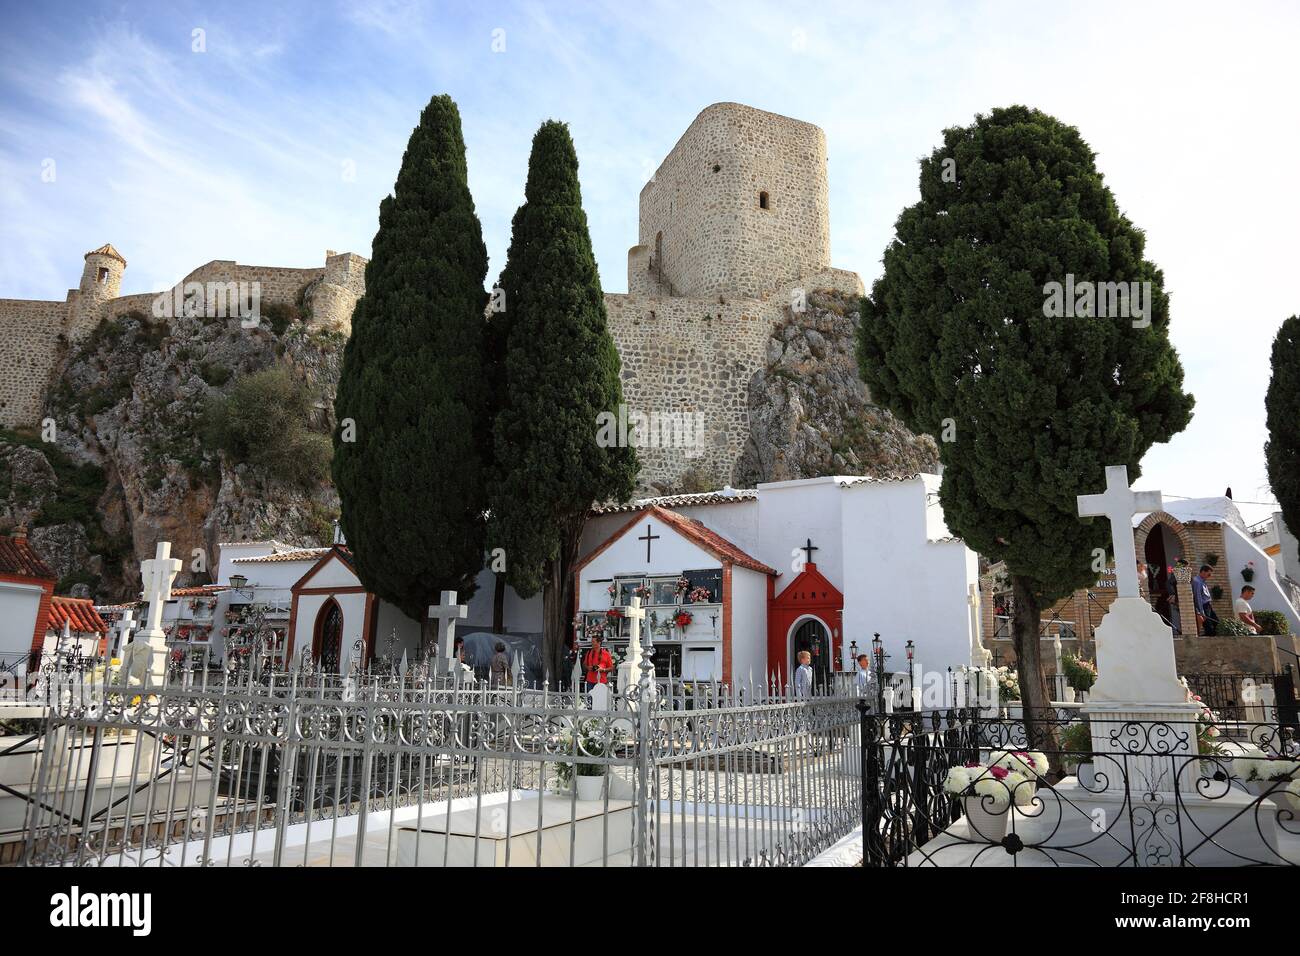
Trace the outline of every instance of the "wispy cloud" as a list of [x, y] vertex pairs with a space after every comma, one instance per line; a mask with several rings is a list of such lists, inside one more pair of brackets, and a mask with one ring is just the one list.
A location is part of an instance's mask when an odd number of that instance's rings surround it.
[[[62, 298], [86, 249], [110, 240], [128, 256], [127, 290], [158, 288], [212, 258], [304, 266], [320, 262], [326, 247], [369, 253], [380, 198], [390, 190], [409, 133], [429, 95], [449, 91], [461, 106], [472, 184], [496, 278], [522, 188], [531, 135], [547, 117], [569, 121], [579, 149], [585, 197], [603, 282], [613, 292], [625, 288], [625, 250], [637, 240], [637, 195], [646, 178], [702, 107], [733, 99], [818, 123], [829, 137], [833, 262], [873, 280], [899, 210], [917, 198], [917, 160], [938, 142], [942, 129], [1012, 101], [1038, 106], [1081, 128], [1125, 211], [1143, 228], [1173, 297], [1173, 335], [1199, 403], [1190, 429], [1146, 458], [1144, 482], [1189, 496], [1262, 486], [1263, 401], [1271, 336], [1284, 316], [1300, 310], [1290, 286], [1300, 194], [1288, 187], [1287, 157], [1300, 153], [1290, 66], [1300, 13], [1286, 5], [1251, 5], [1227, 20], [1211, 5], [1102, 2], [1076, 8], [1017, 2], [894, 5], [701, 2], [465, 3], [361, 2], [168, 6], [145, 13], [105, 0], [71, 9], [19, 9], [0, 38], [0, 296]], [[55, 182], [41, 179], [46, 160], [55, 162]], [[204, 52], [193, 52], [195, 29], [202, 30]]]

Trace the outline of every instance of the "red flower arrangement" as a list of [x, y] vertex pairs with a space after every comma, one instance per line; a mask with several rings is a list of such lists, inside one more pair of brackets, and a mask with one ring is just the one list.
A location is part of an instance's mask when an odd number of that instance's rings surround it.
[[606, 612], [606, 616], [611, 620], [621, 618], [623, 615], [621, 609], [617, 607], [612, 607]]
[[684, 628], [692, 622], [693, 618], [692, 613], [682, 610], [677, 612], [674, 618], [674, 622], [678, 628]]

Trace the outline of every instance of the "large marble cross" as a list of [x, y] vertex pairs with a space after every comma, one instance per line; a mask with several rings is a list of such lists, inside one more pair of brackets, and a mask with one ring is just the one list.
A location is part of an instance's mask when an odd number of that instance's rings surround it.
[[1081, 517], [1104, 516], [1110, 519], [1115, 559], [1115, 573], [1118, 597], [1139, 597], [1136, 557], [1132, 520], [1134, 514], [1161, 510], [1162, 498], [1160, 491], [1135, 492], [1130, 489], [1126, 465], [1106, 466], [1106, 489], [1105, 493], [1077, 496], [1078, 511]]
[[457, 604], [457, 592], [444, 590], [441, 594], [440, 604], [428, 607], [428, 616], [437, 622], [437, 641], [440, 659], [445, 663], [447, 674], [452, 672], [451, 662], [454, 654], [454, 637], [457, 620], [467, 617], [467, 605]]
[[145, 634], [151, 638], [162, 638], [161, 620], [164, 603], [171, 599], [171, 585], [182, 566], [182, 561], [170, 557], [171, 542], [162, 541], [157, 543], [155, 557], [141, 562], [141, 569], [143, 588], [142, 597], [148, 604]]

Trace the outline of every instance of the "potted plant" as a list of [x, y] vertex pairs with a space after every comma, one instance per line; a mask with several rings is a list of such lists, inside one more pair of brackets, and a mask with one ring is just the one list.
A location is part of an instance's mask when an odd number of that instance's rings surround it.
[[1259, 796], [1266, 796], [1280, 806], [1300, 815], [1300, 760], [1261, 754], [1237, 757], [1233, 764], [1233, 776], [1239, 778], [1248, 791]]
[[644, 583], [635, 587], [633, 591], [634, 595], [640, 598], [643, 605], [649, 602], [653, 595], [653, 589]]
[[1005, 665], [994, 669], [994, 675], [998, 687], [1000, 700], [1007, 702], [1007, 713], [1010, 718], [1019, 719], [1022, 715], [1021, 694], [1018, 672]]
[[709, 588], [702, 586], [697, 586], [689, 591], [688, 600], [691, 603], [706, 603], [710, 601], [712, 596], [712, 592]]
[[1217, 552], [1207, 552], [1204, 557], [1203, 563], [1213, 568], [1217, 567], [1219, 556]]
[[1240, 575], [1243, 581], [1247, 583], [1252, 582], [1255, 572], [1253, 561], [1248, 561], [1245, 567], [1240, 571]]
[[1097, 671], [1095, 663], [1068, 653], [1062, 656], [1062, 665], [1068, 685], [1076, 691], [1089, 692], [1097, 679]]
[[[567, 731], [556, 738], [553, 746], [557, 752], [575, 757], [604, 758], [612, 756], [615, 750], [622, 742], [621, 734], [601, 719], [589, 719], [576, 722], [574, 730]], [[557, 780], [563, 790], [572, 779], [576, 791], [577, 799], [587, 801], [601, 800], [609, 765], [572, 760], [558, 762], [557, 767]]]
[[1067, 768], [1074, 767], [1079, 786], [1092, 791], [1095, 787], [1095, 776], [1092, 755], [1092, 742], [1090, 724], [1086, 720], [1071, 724], [1061, 733], [1060, 744], [1063, 755], [1063, 762]]
[[1033, 791], [1028, 787], [1029, 777], [1024, 773], [1001, 766], [972, 762], [960, 767], [950, 768], [944, 782], [944, 792], [962, 799], [963, 809], [972, 837], [992, 843], [1000, 843], [1005, 836], [1011, 804], [1026, 805], [1033, 800]]

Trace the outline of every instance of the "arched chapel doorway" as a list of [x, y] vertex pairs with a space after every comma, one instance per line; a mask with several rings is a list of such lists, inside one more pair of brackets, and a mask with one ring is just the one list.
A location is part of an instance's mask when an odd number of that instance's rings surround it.
[[1148, 531], [1144, 548], [1144, 557], [1147, 567], [1147, 584], [1148, 598], [1153, 608], [1162, 619], [1171, 626], [1175, 635], [1181, 634], [1181, 611], [1175, 570], [1179, 561], [1185, 557], [1183, 544], [1175, 531], [1162, 521], [1156, 521]]
[[811, 655], [815, 687], [825, 687], [830, 681], [832, 651], [830, 637], [825, 626], [817, 619], [809, 618], [797, 625], [791, 640], [790, 665], [790, 674], [793, 675], [798, 665], [798, 653], [807, 650]]
[[318, 613], [313, 644], [313, 656], [324, 673], [338, 673], [340, 669], [342, 638], [343, 638], [343, 613], [337, 602], [331, 597]]

